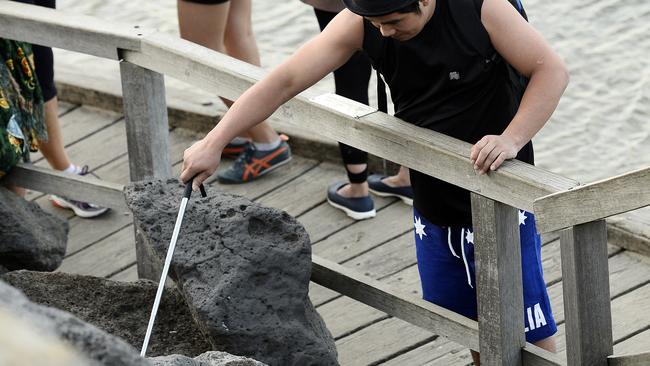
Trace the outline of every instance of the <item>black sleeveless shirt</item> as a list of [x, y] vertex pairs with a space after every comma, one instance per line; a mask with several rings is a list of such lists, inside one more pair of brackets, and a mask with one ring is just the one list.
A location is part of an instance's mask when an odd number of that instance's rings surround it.
[[[513, 94], [506, 63], [496, 52], [480, 19], [481, 0], [436, 0], [434, 13], [421, 32], [411, 39], [403, 42], [381, 36], [380, 30], [364, 19], [364, 37], [363, 48], [374, 66], [382, 75], [390, 89], [395, 111], [395, 116], [409, 123], [448, 135], [473, 144], [488, 134], [499, 135], [505, 130], [515, 114], [518, 106], [517, 99]], [[470, 192], [411, 169], [411, 180], [414, 191], [414, 206], [426, 219], [435, 224], [445, 226], [471, 226]], [[533, 150], [530, 141], [519, 152], [516, 159], [533, 164]]]

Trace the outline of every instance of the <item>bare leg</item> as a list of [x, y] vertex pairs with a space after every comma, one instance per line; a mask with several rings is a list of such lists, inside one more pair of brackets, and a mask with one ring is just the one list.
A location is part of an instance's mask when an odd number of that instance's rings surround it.
[[69, 158], [65, 150], [58, 117], [58, 102], [57, 97], [55, 97], [44, 103], [45, 119], [48, 136], [48, 141], [39, 141], [39, 149], [52, 168], [58, 170], [64, 170], [71, 165]]
[[[226, 53], [241, 60], [260, 66], [260, 59], [250, 23], [251, 4], [249, 0], [230, 1], [222, 4], [209, 5], [199, 4], [177, 0], [180, 33], [181, 37], [219, 52]], [[255, 141], [265, 143], [277, 141], [279, 136], [266, 121], [250, 129], [246, 135]], [[221, 98], [228, 107], [232, 106], [232, 101]], [[227, 29], [232, 26], [238, 29]]]
[[[546, 350], [551, 352], [556, 353], [556, 344], [555, 340], [552, 336], [547, 338], [546, 338], [536, 342], [533, 344], [535, 345]], [[474, 363], [476, 366], [480, 366], [480, 354], [477, 352], [472, 350], [471, 353]]]
[[[351, 183], [342, 187], [337, 193], [344, 197], [364, 197], [369, 195], [368, 185], [367, 181], [362, 183]], [[347, 164], [346, 167], [349, 172], [354, 173], [361, 173], [367, 168], [367, 164]]]
[[409, 169], [401, 165], [397, 175], [391, 176], [383, 179], [383, 183], [391, 187], [402, 187], [411, 185], [410, 180]]

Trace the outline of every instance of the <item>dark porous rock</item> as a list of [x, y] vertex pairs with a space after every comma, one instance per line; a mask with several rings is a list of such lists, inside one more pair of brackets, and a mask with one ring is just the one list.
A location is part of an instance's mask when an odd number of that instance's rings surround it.
[[185, 356], [179, 355], [160, 356], [150, 359], [154, 366], [266, 366], [266, 365], [258, 361], [248, 358], [229, 354], [225, 352], [209, 351], [193, 359]]
[[52, 334], [61, 339], [89, 359], [102, 365], [119, 366], [146, 366], [152, 364], [147, 360], [140, 357], [138, 352], [124, 341], [97, 328], [64, 311], [50, 307], [39, 305], [30, 301], [18, 290], [0, 280], [0, 307], [14, 314], [17, 319], [31, 322], [35, 329], [39, 329], [44, 333]]
[[0, 266], [0, 275], [4, 274], [8, 272], [10, 271], [1, 265]]
[[[206, 334], [214, 349], [253, 358], [269, 365], [338, 365], [334, 340], [308, 298], [308, 288], [311, 271], [311, 248], [309, 238], [305, 230], [293, 217], [279, 210], [260, 206], [243, 197], [222, 193], [212, 190], [205, 199], [195, 194], [188, 205], [172, 263], [170, 274], [175, 280], [201, 330]], [[136, 219], [136, 228], [160, 262], [164, 260], [176, 219], [184, 187], [177, 180], [140, 182], [132, 184], [125, 190], [128, 204]]]
[[0, 242], [0, 264], [9, 270], [26, 269], [42, 271], [53, 271], [60, 266], [66, 250], [68, 223], [57, 217], [42, 210], [36, 203], [27, 201], [5, 188], [0, 186]]
[[[157, 288], [157, 283], [146, 280], [134, 282], [121, 282], [88, 276], [59, 273], [16, 271], [0, 277], [4, 281], [24, 292], [31, 301], [70, 312], [84, 321], [92, 324], [111, 334], [123, 339], [136, 349], [141, 349]], [[198, 329], [189, 312], [188, 308], [177, 290], [173, 288], [165, 288], [147, 351], [147, 355], [152, 356], [172, 354], [181, 354], [195, 356], [212, 349]]]

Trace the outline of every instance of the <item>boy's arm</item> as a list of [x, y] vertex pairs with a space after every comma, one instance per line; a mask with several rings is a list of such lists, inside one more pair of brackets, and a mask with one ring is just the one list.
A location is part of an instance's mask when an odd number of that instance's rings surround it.
[[516, 10], [507, 0], [485, 0], [482, 7], [481, 20], [487, 30], [493, 45], [502, 57], [516, 69], [530, 79], [517, 112], [505, 131], [499, 136], [489, 135], [484, 137], [472, 147], [470, 157], [478, 171], [482, 173], [496, 169], [507, 159], [515, 158], [518, 152], [543, 126], [553, 113], [568, 83], [569, 78], [567, 69], [560, 57], [554, 52], [543, 38]]
[[226, 144], [236, 136], [268, 118], [281, 105], [315, 83], [347, 61], [353, 53], [362, 47], [363, 37], [363, 19], [345, 9], [332, 20], [323, 32], [308, 42], [284, 62], [273, 70], [265, 77], [241, 95], [215, 127], [201, 140], [185, 150], [182, 172], [179, 178], [186, 183], [190, 178], [195, 177], [193, 184], [195, 190], [206, 179], [212, 175], [219, 164], [221, 153]]

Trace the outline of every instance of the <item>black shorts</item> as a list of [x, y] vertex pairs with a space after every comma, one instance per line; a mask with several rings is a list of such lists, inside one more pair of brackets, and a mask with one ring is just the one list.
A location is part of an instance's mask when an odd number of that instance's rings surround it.
[[204, 4], [209, 5], [213, 5], [220, 4], [230, 1], [228, 0], [182, 0], [184, 1], [194, 3]]

